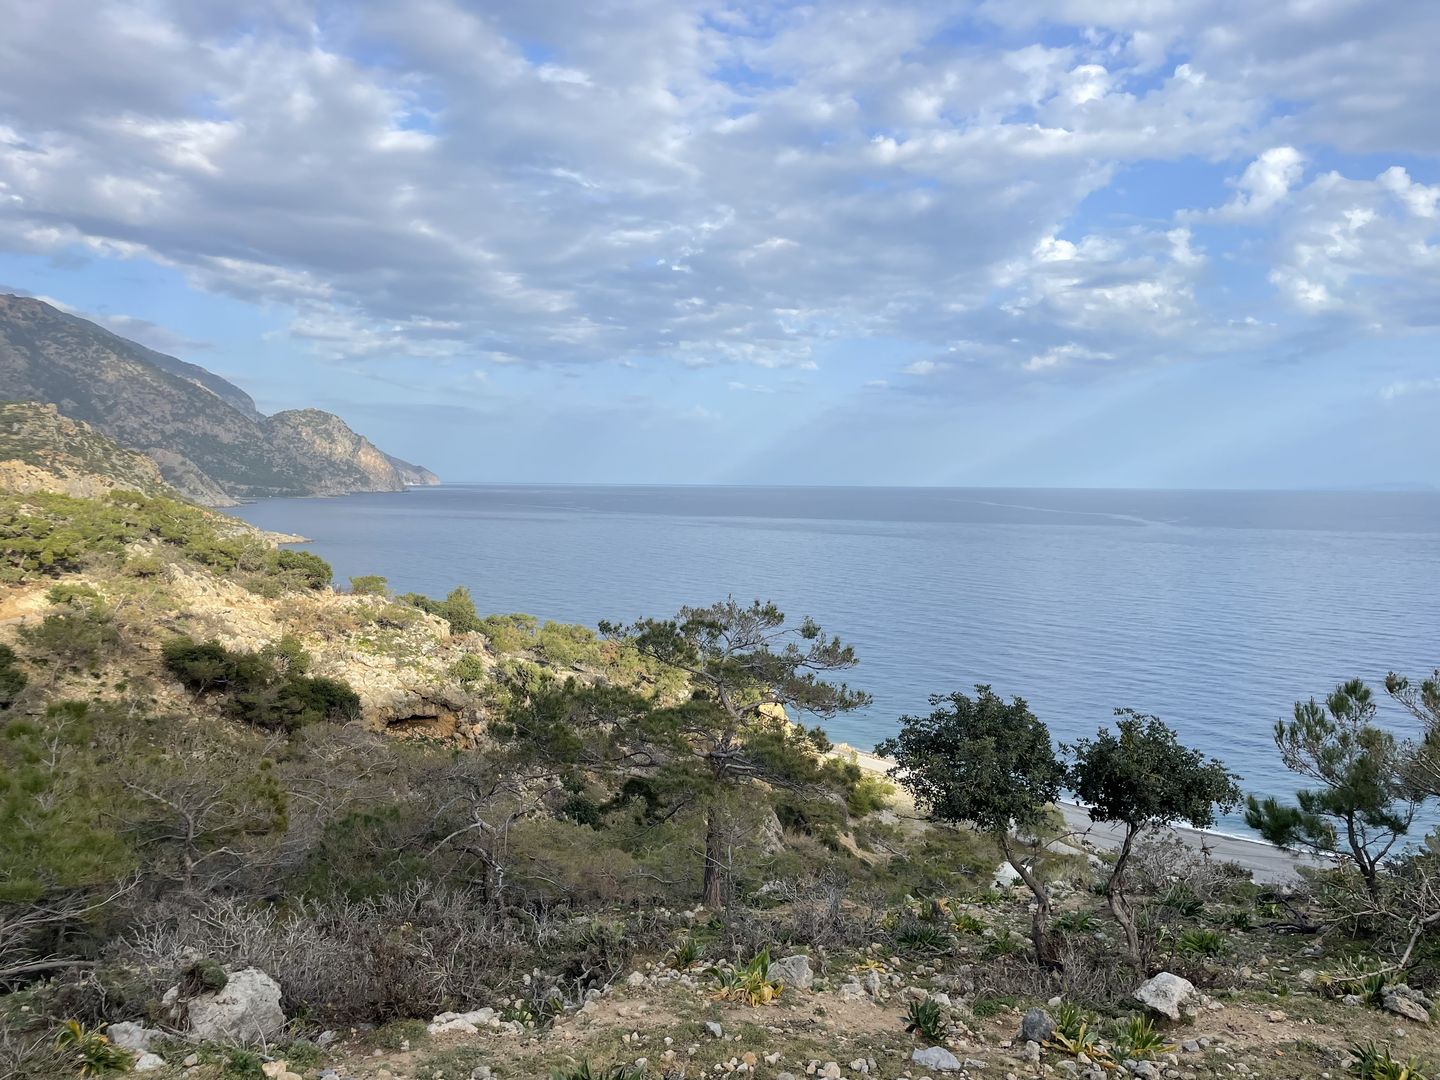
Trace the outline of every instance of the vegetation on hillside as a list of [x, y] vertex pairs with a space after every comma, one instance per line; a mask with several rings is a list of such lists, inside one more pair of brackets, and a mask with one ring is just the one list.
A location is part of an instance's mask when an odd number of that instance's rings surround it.
[[[355, 577], [349, 596], [332, 593], [329, 566], [181, 502], [127, 493], [94, 500], [39, 495], [0, 497], [0, 573], [24, 616], [0, 644], [0, 1078], [41, 1077], [81, 1058], [108, 1069], [102, 1024], [160, 1017], [160, 996], [198, 971], [256, 965], [281, 980], [294, 1060], [315, 1061], [320, 1030], [376, 1025], [346, 1052], [412, 1053], [430, 1038], [415, 1019], [488, 1005], [537, 1034], [618, 982], [675, 985], [675, 1040], [706, 1073], [728, 1062], [701, 1037], [708, 1009], [785, 1011], [798, 994], [768, 961], [803, 952], [834, 1008], [863, 996], [887, 1031], [868, 1033], [872, 1054], [906, 1056], [917, 1046], [983, 1047], [1014, 1036], [1014, 1010], [1062, 998], [1043, 1056], [1124, 1067], [1169, 1053], [1185, 1033], [1152, 1026], [1129, 995], [1144, 976], [1169, 970], [1231, 1006], [1313, 1011], [1356, 1043], [1385, 1037], [1381, 1010], [1399, 992], [1424, 996], [1440, 982], [1440, 843], [1416, 844], [1407, 829], [1437, 791], [1440, 680], [1390, 679], [1386, 689], [1421, 725], [1413, 739], [1374, 737], [1368, 692], [1355, 685], [1277, 729], [1277, 750], [1308, 779], [1294, 809], [1250, 807], [1291, 830], [1275, 839], [1337, 857], [1283, 894], [1175, 842], [1169, 823], [1205, 825], [1240, 796], [1228, 771], [1184, 746], [1161, 720], [1124, 710], [1092, 738], [1059, 748], [1025, 702], [982, 687], [937, 697], [882, 747], [928, 823], [892, 810], [893, 788], [796, 720], [853, 710], [868, 699], [842, 682], [859, 659], [842, 641], [765, 603], [723, 602], [592, 631], [511, 614], [486, 616], [470, 591], [393, 596], [385, 578]], [[367, 646], [360, 674], [422, 654], [475, 721], [472, 735], [393, 738], [364, 716], [363, 687], [336, 676], [334, 634]], [[1059, 824], [1051, 803], [1068, 788], [1122, 828], [1121, 850], [1098, 857]], [[192, 1080], [254, 1075], [253, 1051], [199, 1046]], [[222, 606], [199, 621], [176, 609], [167, 590], [179, 576], [213, 590]], [[465, 1075], [490, 1061], [438, 1046], [413, 1075]], [[533, 1074], [584, 1065], [541, 1042], [522, 1050]], [[1356, 820], [1389, 844], [1365, 862], [1349, 842]], [[240, 598], [256, 607], [243, 646], [223, 607]], [[607, 1064], [627, 1067], [652, 1051], [600, 1042]], [[1314, 1073], [1335, 1063], [1298, 1044], [1286, 1052]], [[809, 1028], [775, 1052], [815, 1045]], [[286, 627], [255, 643], [255, 625]], [[1023, 885], [1007, 889], [1002, 863]]]

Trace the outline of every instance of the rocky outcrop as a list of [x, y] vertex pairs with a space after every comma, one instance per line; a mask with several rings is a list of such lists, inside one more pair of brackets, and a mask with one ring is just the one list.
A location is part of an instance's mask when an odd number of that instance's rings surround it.
[[387, 458], [400, 475], [405, 484], [412, 486], [434, 486], [441, 483], [440, 478], [432, 471], [387, 454]]
[[178, 493], [165, 481], [155, 461], [141, 453], [125, 449], [86, 424], [62, 416], [54, 406], [35, 402], [0, 402], [0, 491], [25, 494], [48, 492], [80, 497], [98, 497], [116, 489], [133, 490], [152, 495]]
[[433, 482], [433, 474], [410, 464], [393, 461], [334, 415], [311, 409], [263, 418], [243, 391], [203, 368], [160, 354], [33, 298], [0, 295], [0, 399], [47, 402], [68, 418], [85, 422], [122, 446], [146, 454], [156, 462], [165, 480], [193, 501], [215, 505], [253, 497], [399, 490], [409, 484]]

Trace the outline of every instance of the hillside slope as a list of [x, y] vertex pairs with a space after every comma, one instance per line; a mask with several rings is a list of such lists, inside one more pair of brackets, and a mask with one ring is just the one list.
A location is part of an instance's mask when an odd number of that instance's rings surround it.
[[53, 405], [30, 402], [0, 402], [0, 490], [20, 494], [47, 492], [92, 498], [112, 490], [136, 490], [148, 495], [175, 495], [175, 491], [164, 479], [155, 461], [140, 453], [123, 448], [88, 425], [62, 416]]
[[155, 461], [165, 479], [188, 498], [213, 505], [251, 497], [399, 490], [416, 481], [414, 469], [404, 470], [334, 415], [311, 409], [262, 418], [247, 394], [202, 368], [159, 354], [33, 298], [0, 295], [0, 399], [42, 401]]

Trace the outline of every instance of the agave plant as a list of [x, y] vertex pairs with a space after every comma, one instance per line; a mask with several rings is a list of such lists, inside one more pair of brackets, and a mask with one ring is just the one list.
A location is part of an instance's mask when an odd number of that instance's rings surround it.
[[1120, 1025], [1114, 1043], [1115, 1049], [1121, 1058], [1132, 1060], [1147, 1060], [1172, 1051], [1176, 1048], [1165, 1043], [1163, 1036], [1156, 1030], [1152, 1021], [1144, 1016], [1132, 1016]]
[[722, 1000], [733, 1001], [752, 1006], [768, 1005], [777, 1002], [783, 986], [779, 981], [770, 981], [767, 975], [770, 964], [769, 950], [764, 950], [742, 967], [727, 971], [716, 972], [715, 996]]
[[1184, 932], [1179, 936], [1177, 944], [1178, 950], [1183, 954], [1216, 957], [1225, 953], [1229, 947], [1222, 933], [1212, 930], [1193, 929]]
[[1381, 1049], [1372, 1042], [1364, 1044], [1354, 1044], [1350, 1049], [1352, 1060], [1346, 1072], [1359, 1080], [1429, 1080], [1430, 1075], [1425, 1064], [1414, 1057], [1402, 1062], [1393, 1058], [1387, 1048]]
[[587, 1060], [577, 1067], [569, 1068], [558, 1068], [551, 1071], [550, 1080], [635, 1080], [642, 1075], [641, 1071], [633, 1066], [623, 1065], [615, 1065], [597, 1072], [592, 1070]]
[[703, 949], [693, 936], [687, 935], [675, 946], [669, 957], [670, 966], [679, 971], [686, 971], [696, 966], [703, 957]]
[[931, 1043], [939, 1043], [944, 1036], [944, 1025], [941, 1007], [936, 1001], [928, 1000], [913, 1002], [909, 1005], [907, 1013], [907, 1023], [905, 1029], [908, 1033], [917, 1034]]
[[114, 1045], [99, 1027], [95, 1029], [86, 1028], [77, 1020], [72, 1019], [65, 1022], [56, 1040], [56, 1048], [72, 1053], [77, 1073], [84, 1078], [111, 1072], [124, 1072], [130, 1070], [136, 1060], [129, 1050]]
[[1107, 1068], [1113, 1064], [1108, 1055], [1099, 1047], [1097, 1035], [1092, 1027], [1095, 1016], [1066, 1001], [1058, 1007], [1055, 1018], [1056, 1030], [1045, 1045], [1074, 1057], [1084, 1054], [1097, 1064]]

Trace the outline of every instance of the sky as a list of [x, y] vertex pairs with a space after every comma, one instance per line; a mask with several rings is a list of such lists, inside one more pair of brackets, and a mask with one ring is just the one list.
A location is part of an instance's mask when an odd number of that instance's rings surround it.
[[691, 0], [250, 0], [0, 0], [0, 290], [38, 295], [237, 382], [267, 411], [313, 405], [335, 411], [384, 448], [461, 482], [800, 483], [1114, 487], [1354, 487], [1440, 484], [1440, 63], [1440, 5], [1430, 0], [1000, 0], [768, 3]]

